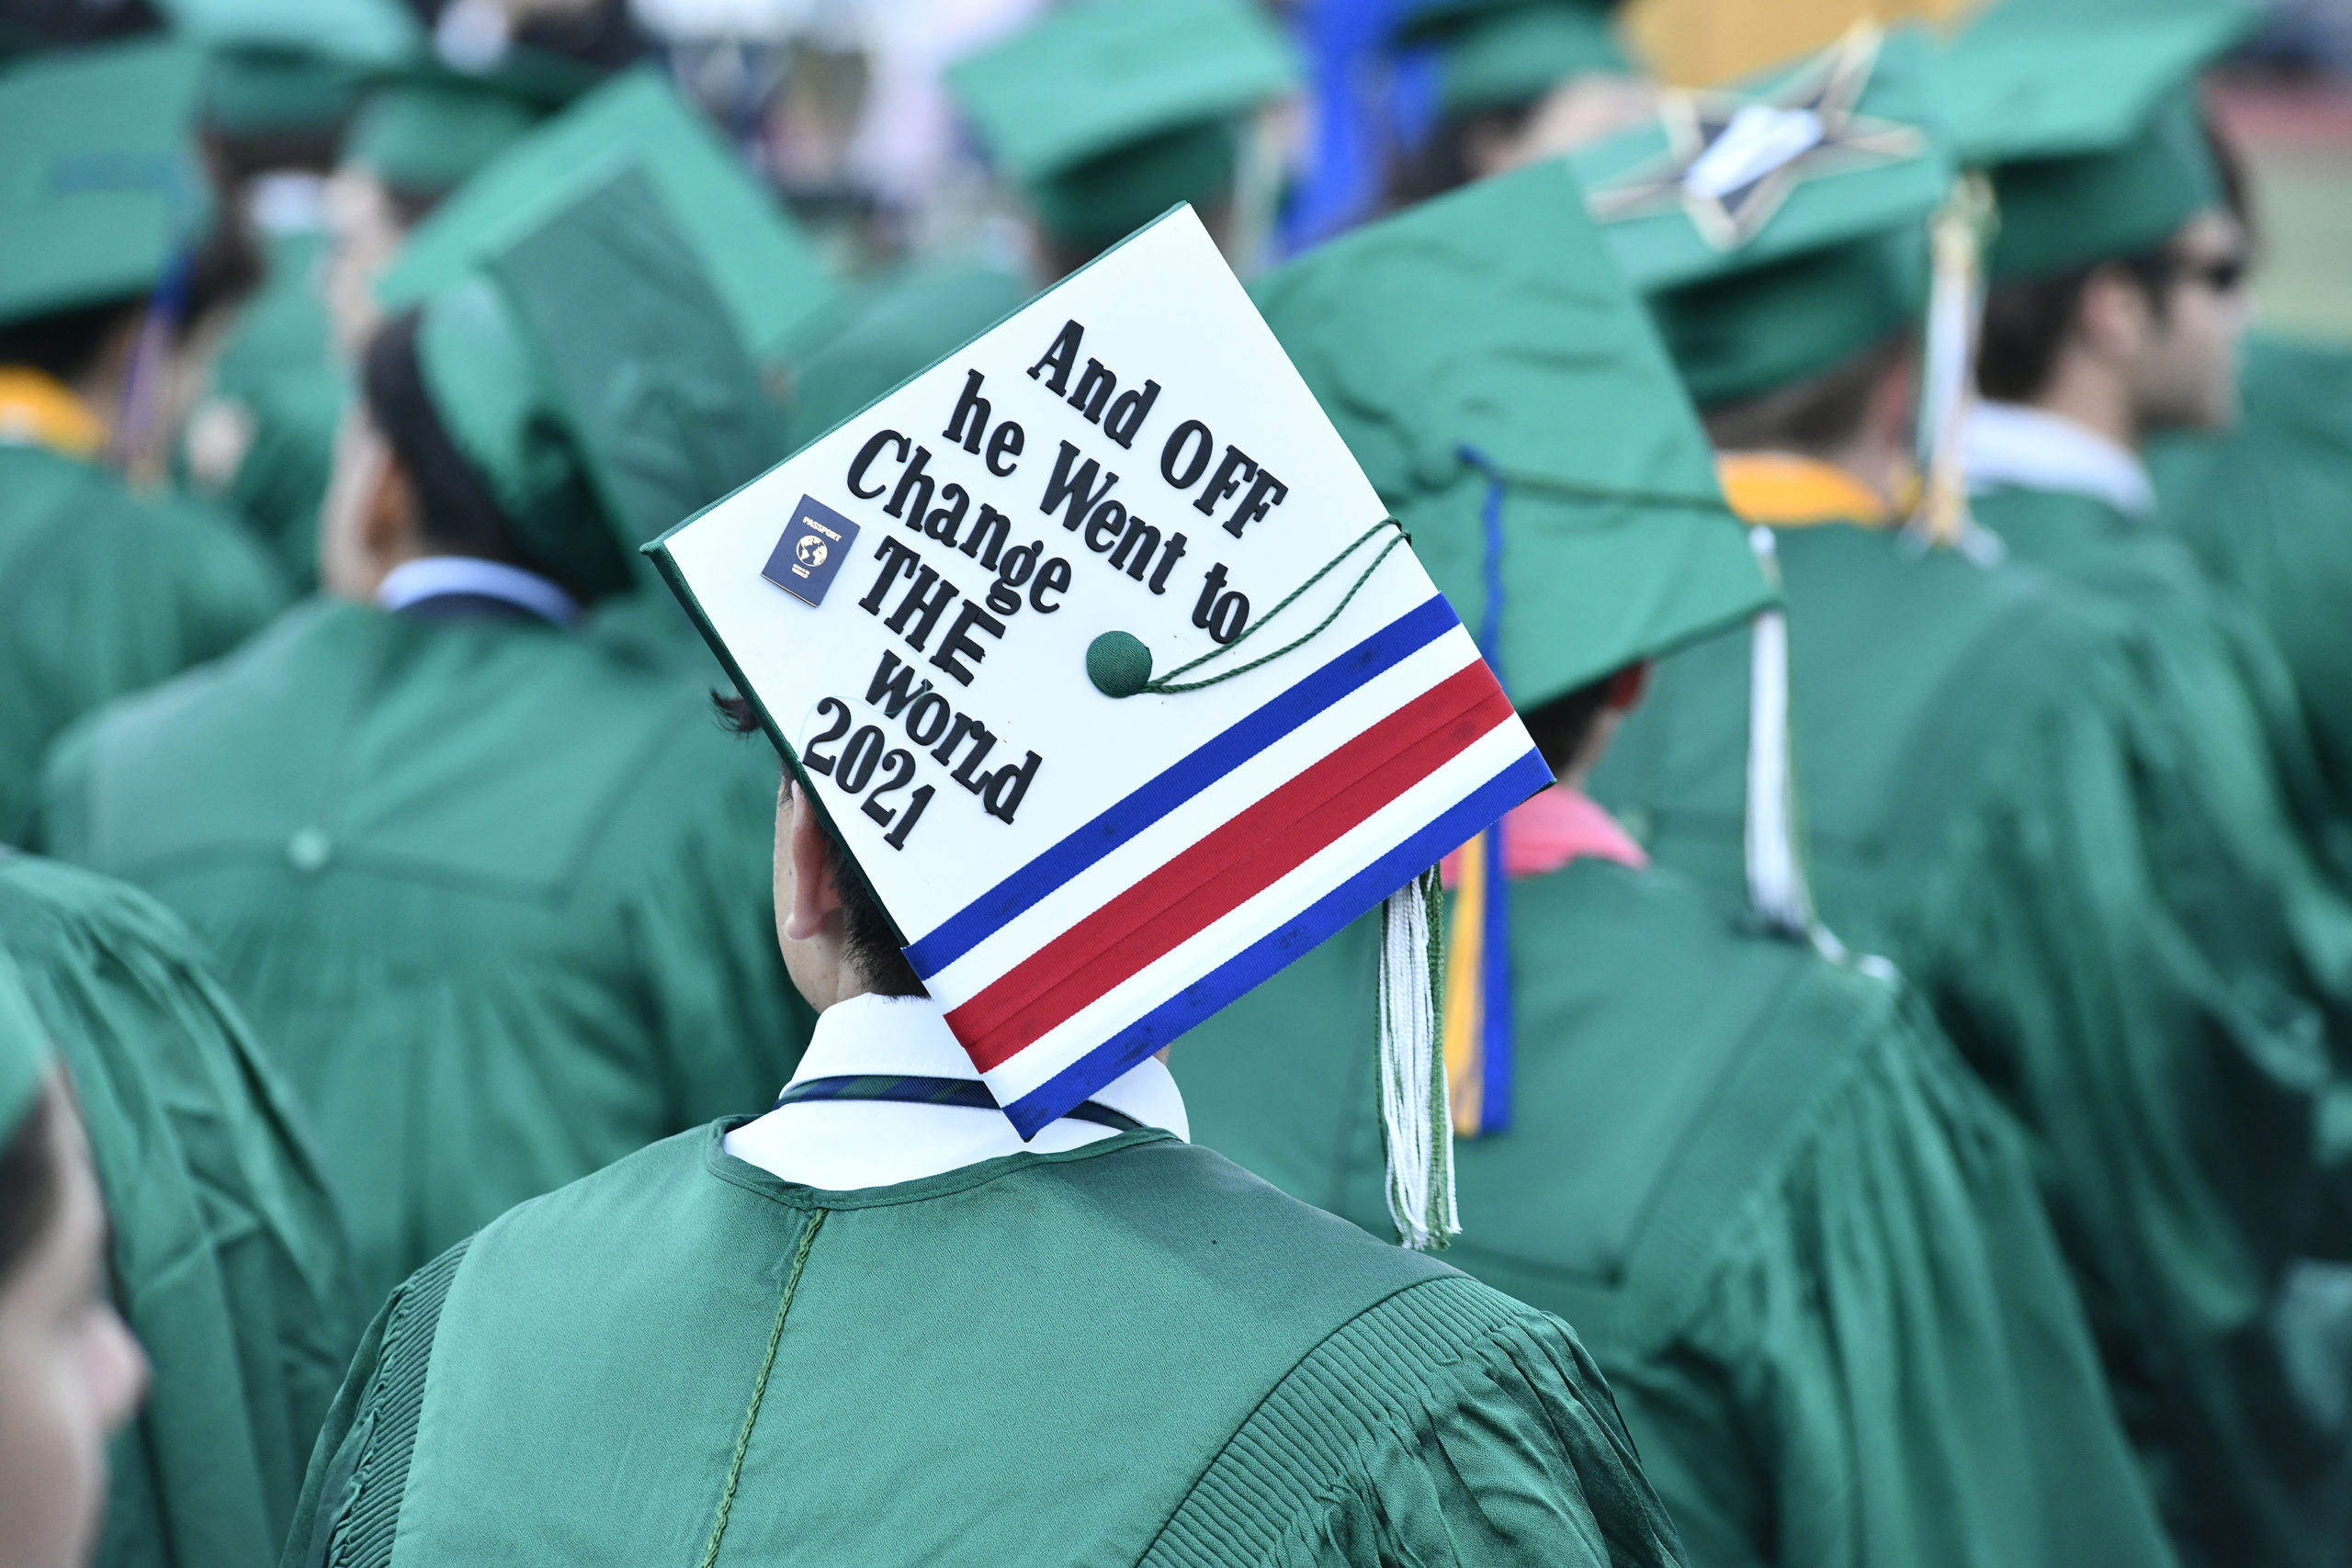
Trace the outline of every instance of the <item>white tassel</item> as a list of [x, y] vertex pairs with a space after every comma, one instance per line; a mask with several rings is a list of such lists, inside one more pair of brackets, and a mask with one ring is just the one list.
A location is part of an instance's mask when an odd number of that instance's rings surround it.
[[1994, 224], [1992, 187], [1981, 173], [1963, 175], [1932, 225], [1933, 276], [1921, 383], [1917, 447], [1925, 484], [1911, 531], [1937, 546], [1960, 545], [1972, 530], [1962, 437], [1975, 401], [1974, 368], [1984, 300], [1983, 259]]
[[1443, 1054], [1439, 1042], [1438, 987], [1442, 961], [1437, 872], [1432, 868], [1390, 897], [1383, 906], [1378, 1004], [1382, 1113], [1387, 1167], [1386, 1195], [1389, 1210], [1402, 1244], [1418, 1250], [1443, 1249], [1459, 1228], [1452, 1159], [1452, 1128]]
[[[1804, 939], [1825, 957], [1841, 963], [1850, 958], [1849, 951], [1817, 918], [1804, 863], [1794, 775], [1790, 705], [1788, 627], [1785, 611], [1777, 607], [1760, 613], [1752, 624], [1751, 702], [1745, 830], [1746, 865], [1751, 906], [1772, 929]], [[1781, 584], [1774, 537], [1770, 528], [1755, 527], [1749, 531], [1750, 544], [1773, 586]]]

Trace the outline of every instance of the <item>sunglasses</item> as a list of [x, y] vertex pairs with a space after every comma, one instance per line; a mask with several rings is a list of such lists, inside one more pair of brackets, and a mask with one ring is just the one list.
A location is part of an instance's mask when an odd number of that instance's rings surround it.
[[2212, 293], [2224, 295], [2237, 292], [2245, 285], [2250, 264], [2244, 255], [2233, 255], [2199, 261], [2177, 257], [2168, 258], [2165, 273], [2172, 279], [2188, 281], [2201, 286]]

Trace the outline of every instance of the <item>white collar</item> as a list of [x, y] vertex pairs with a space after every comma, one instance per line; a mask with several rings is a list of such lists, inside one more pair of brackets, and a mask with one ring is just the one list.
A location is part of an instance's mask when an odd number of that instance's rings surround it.
[[[829, 1190], [852, 1190], [913, 1181], [1012, 1153], [1062, 1153], [1115, 1135], [1111, 1128], [1065, 1117], [1023, 1143], [1001, 1111], [877, 1100], [809, 1100], [782, 1106], [726, 1134], [726, 1152], [788, 1181]], [[945, 1022], [940, 1004], [928, 998], [888, 998], [867, 995], [840, 1002], [821, 1014], [792, 1083], [843, 1076], [890, 1075], [978, 1080], [980, 1077]], [[1091, 1096], [1094, 1102], [1189, 1141], [1189, 1120], [1175, 1081], [1162, 1062], [1149, 1057]]]
[[449, 595], [481, 596], [511, 604], [557, 626], [569, 626], [580, 619], [582, 607], [563, 590], [547, 578], [510, 565], [472, 557], [435, 556], [408, 560], [389, 573], [376, 592], [377, 604], [387, 611], [397, 611], [424, 600]]
[[2154, 512], [2156, 498], [2146, 467], [2134, 453], [2077, 422], [2026, 405], [1988, 400], [1973, 410], [1963, 434], [1963, 458], [1972, 491], [1979, 493], [2007, 488], [2061, 491], [2091, 496], [2132, 517], [2145, 517]]

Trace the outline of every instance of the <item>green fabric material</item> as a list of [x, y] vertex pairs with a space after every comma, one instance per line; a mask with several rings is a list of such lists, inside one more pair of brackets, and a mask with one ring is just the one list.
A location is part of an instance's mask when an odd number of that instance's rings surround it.
[[287, 602], [280, 576], [265, 552], [232, 520], [191, 501], [135, 494], [101, 468], [38, 447], [0, 446], [0, 842], [23, 842], [32, 824], [41, 752], [69, 723], [110, 699], [154, 684], [188, 667], [227, 652], [266, 624]]
[[269, 1560], [287, 1532], [315, 1432], [327, 1413], [362, 1323], [346, 1243], [293, 1100], [178, 920], [137, 890], [68, 866], [0, 851], [0, 965], [12, 957], [72, 1078], [110, 1218], [113, 1296], [153, 1364], [153, 1380], [140, 1416], [116, 1438], [98, 1568], [238, 1568]]
[[2066, 157], [2114, 150], [2137, 138], [2168, 97], [2261, 22], [2261, 7], [2240, 0], [1998, 0], [1977, 10], [1950, 41], [1937, 66], [1939, 99], [1963, 162], [1992, 165], [2020, 159]]
[[1552, 162], [1476, 184], [1328, 243], [1261, 281], [1253, 293], [1262, 313], [1363, 470], [1413, 538], [1416, 554], [1468, 626], [1483, 625], [1488, 465], [1504, 479], [1508, 584], [1498, 660], [1516, 702], [1531, 706], [1752, 615], [1772, 597], [1743, 532], [1723, 506], [1703, 433], [1562, 164]]
[[2223, 205], [2222, 185], [2194, 93], [2185, 89], [2166, 100], [2144, 129], [2126, 145], [2103, 153], [2001, 164], [1995, 175], [2000, 228], [1986, 262], [1995, 283], [2046, 277], [2157, 249], [2195, 215]]
[[209, 60], [205, 81], [203, 118], [207, 126], [230, 138], [336, 129], [356, 108], [365, 91], [365, 71], [332, 61], [281, 51], [235, 50], [215, 53]]
[[1738, 402], [1821, 375], [1914, 325], [1925, 310], [1932, 280], [1927, 228], [1920, 224], [1772, 264], [1729, 278], [1667, 292], [1651, 300], [1655, 319], [1693, 400], [1703, 409]]
[[[1587, 858], [1510, 886], [1515, 1049], [1512, 1128], [1453, 1145], [1463, 1231], [1445, 1257], [1492, 1286], [1574, 1324], [1605, 1375], [1694, 1565], [1761, 1565], [2162, 1563], [2167, 1557], [2159, 1525], [2115, 1416], [2021, 1147], [1914, 996], [1781, 940], [1746, 932], [1683, 877]], [[1179, 1042], [1171, 1055], [1198, 1140], [1378, 1235], [1388, 1235], [1377, 1081], [1364, 1066], [1375, 1042], [1379, 924], [1363, 920]], [[1287, 1043], [1272, 1066], [1262, 1042]]]
[[1049, 231], [1071, 240], [1116, 238], [1180, 200], [1202, 201], [1217, 161], [1231, 158], [1231, 120], [1296, 88], [1302, 73], [1295, 52], [1277, 25], [1245, 0], [1078, 0], [1053, 10], [1014, 36], [952, 64], [946, 81], [994, 163], [1035, 198]]
[[1180, 203], [1190, 203], [1197, 211], [1212, 212], [1230, 197], [1241, 152], [1241, 130], [1230, 120], [1214, 120], [1161, 132], [1069, 167], [1028, 188], [1030, 202], [1045, 232], [1075, 243], [1108, 243], [1128, 234]]
[[[2201, 797], [2195, 716], [2172, 711], [2138, 638], [2096, 600], [2019, 563], [1987, 570], [1949, 552], [1917, 552], [1894, 533], [1834, 525], [1777, 531], [1791, 629], [1792, 728], [1807, 815], [1812, 889], [1824, 919], [1853, 948], [1888, 955], [1920, 989], [1979, 1077], [2018, 1115], [2122, 1416], [2178, 1542], [2199, 1562], [2317, 1563], [2347, 1537], [2324, 1515], [2344, 1497], [2345, 1439], [2292, 1400], [2267, 1316], [2286, 1261], [2324, 1239], [2323, 1215], [2345, 1173], [2313, 1127], [2330, 1093], [2326, 1018], [2303, 986], [2276, 918], [2231, 931], [2229, 919], [2261, 906], [2216, 803]], [[1658, 860], [1742, 902], [1749, 650], [1721, 638], [1667, 660], [1593, 784]]]
[[795, 447], [820, 436], [1012, 313], [1033, 296], [1034, 287], [1018, 274], [986, 262], [958, 257], [912, 262], [859, 289], [843, 301], [829, 331], [793, 365], [790, 428]]
[[316, 581], [320, 513], [331, 477], [335, 442], [353, 389], [334, 344], [333, 328], [322, 290], [333, 240], [323, 230], [305, 229], [266, 236], [266, 271], [263, 284], [242, 306], [212, 361], [206, 400], [220, 400], [251, 434], [233, 470], [209, 498], [236, 513], [279, 562], [289, 582], [306, 586]]
[[416, 341], [424, 384], [447, 431], [498, 502], [523, 554], [584, 600], [632, 591], [640, 581], [634, 549], [766, 469], [784, 453], [783, 427], [700, 265], [669, 221], [647, 173], [631, 164], [549, 214], [534, 213], [481, 255], [480, 268], [438, 291], [425, 308]]
[[[1973, 498], [1973, 513], [2021, 560], [2041, 568], [2112, 605], [2140, 635], [2146, 669], [2172, 710], [2193, 717], [2197, 746], [2188, 755], [2219, 828], [2231, 836], [2240, 861], [2266, 874], [2233, 889], [2245, 903], [2225, 899], [2222, 887], [2206, 889], [2194, 931], [2208, 952], [2284, 922], [2280, 940], [2306, 977], [2301, 987], [2336, 1009], [2342, 1023], [2352, 1023], [2352, 904], [2345, 894], [2352, 865], [2352, 823], [2325, 785], [2288, 662], [2256, 616], [2233, 594], [2212, 585], [2185, 546], [2150, 523], [2135, 523], [2095, 498], [2006, 487]], [[2352, 1043], [2338, 1033], [2338, 1058], [2352, 1064]]]
[[[1899, 28], [1885, 35], [1843, 130], [1792, 162], [1711, 204], [1693, 195], [1688, 182], [1701, 146], [1665, 118], [1578, 152], [1572, 161], [1626, 276], [1653, 303], [1670, 348], [1702, 406], [1742, 400], [1815, 375], [1917, 320], [1930, 283], [1926, 220], [1950, 195], [1955, 169], [1934, 105], [1933, 49], [1919, 28]], [[1812, 112], [1823, 103], [1823, 73], [1840, 52], [1834, 50], [1726, 89], [1690, 97], [1718, 148], [1740, 114]]]
[[[937, 1562], [1205, 1564], [1675, 1564], [1674, 1539], [1590, 1361], [1563, 1326], [1424, 1258], [1386, 1246], [1288, 1199], [1215, 1155], [1148, 1131], [1062, 1156], [1012, 1156], [907, 1185], [834, 1194], [786, 1184], [724, 1155], [716, 1127], [672, 1140], [499, 1221], [469, 1243], [434, 1314], [430, 1274], [390, 1311], [320, 1440], [288, 1565], [553, 1560], [583, 1564], [707, 1561], [722, 1493], [770, 1344], [774, 1366], [749, 1430], [717, 1561], [841, 1564]], [[803, 1242], [807, 1256], [779, 1329], [780, 1290]]]
[[410, 62], [423, 48], [422, 29], [413, 13], [400, 0], [154, 0], [155, 6], [175, 31], [209, 49], [275, 51], [378, 71]]
[[47, 1031], [39, 1019], [5, 950], [0, 950], [0, 1139], [12, 1139], [41, 1093], [54, 1050]]
[[200, 53], [178, 42], [149, 40], [57, 51], [0, 66], [0, 322], [29, 319], [75, 307], [144, 294], [157, 285], [171, 260], [211, 221], [209, 186], [194, 143], [203, 65]]
[[1987, 265], [1996, 281], [2047, 276], [2154, 248], [2220, 197], [2219, 176], [2204, 137], [2194, 77], [2260, 23], [2261, 8], [2238, 0], [2007, 0], [1987, 7], [1956, 35], [1938, 65], [1942, 102], [1963, 160], [1996, 170], [2000, 223]]
[[2243, 417], [2230, 433], [2161, 439], [2150, 452], [2164, 527], [2188, 546], [2208, 575], [2252, 607], [2285, 660], [2322, 770], [2324, 788], [2339, 818], [2352, 818], [2352, 639], [2343, 636], [2344, 606], [2352, 602], [2352, 349], [2258, 337], [2249, 341], [2242, 380]]
[[671, 224], [694, 250], [753, 359], [780, 360], [840, 292], [814, 245], [702, 116], [661, 75], [648, 69], [628, 73], [582, 97], [498, 156], [411, 234], [378, 287], [379, 297], [391, 310], [421, 303], [472, 268], [514, 236], [546, 220], [629, 165], [640, 167], [650, 179]]
[[811, 1020], [780, 967], [768, 889], [776, 763], [764, 748], [735, 745], [711, 724], [704, 682], [625, 663], [601, 645], [530, 622], [416, 620], [319, 600], [296, 610], [237, 657], [104, 714], [60, 748], [49, 773], [45, 837], [58, 853], [147, 886], [194, 925], [319, 1129], [329, 1177], [352, 1225], [366, 1300], [507, 1208], [688, 1124], [768, 1101], [797, 1059]]
[[347, 127], [343, 152], [345, 161], [366, 167], [387, 187], [413, 197], [430, 197], [453, 190], [526, 135], [548, 113], [548, 106], [502, 90], [492, 84], [453, 74], [416, 76], [388, 83], [373, 90]]
[[1588, 73], [1631, 75], [1639, 73], [1616, 33], [1611, 0], [1515, 0], [1507, 4], [1437, 5], [1414, 7], [1395, 34], [1396, 41], [1405, 47], [1428, 47], [1435, 52], [1439, 107], [1452, 115], [1532, 103], [1561, 84]]

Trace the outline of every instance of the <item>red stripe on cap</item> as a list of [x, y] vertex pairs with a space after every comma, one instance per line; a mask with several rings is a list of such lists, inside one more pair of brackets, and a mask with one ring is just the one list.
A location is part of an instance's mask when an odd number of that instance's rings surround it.
[[1145, 967], [1246, 903], [1510, 718], [1513, 711], [1486, 664], [1474, 661], [1360, 734], [1128, 888], [946, 1015], [978, 1070], [989, 1072]]

